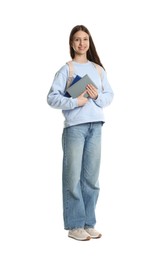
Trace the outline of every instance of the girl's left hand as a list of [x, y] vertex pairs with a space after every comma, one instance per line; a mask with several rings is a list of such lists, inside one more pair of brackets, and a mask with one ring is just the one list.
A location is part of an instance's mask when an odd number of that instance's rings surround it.
[[95, 88], [92, 84], [88, 84], [86, 88], [87, 93], [90, 97], [91, 98], [95, 100], [95, 98], [96, 100], [98, 96], [98, 92], [97, 88]]

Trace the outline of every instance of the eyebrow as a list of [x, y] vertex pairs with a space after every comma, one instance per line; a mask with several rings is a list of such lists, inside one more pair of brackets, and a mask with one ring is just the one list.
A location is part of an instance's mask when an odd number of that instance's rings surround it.
[[78, 36], [74, 36], [74, 39], [78, 39], [76, 38], [81, 39], [89, 39], [89, 36], [80, 37]]

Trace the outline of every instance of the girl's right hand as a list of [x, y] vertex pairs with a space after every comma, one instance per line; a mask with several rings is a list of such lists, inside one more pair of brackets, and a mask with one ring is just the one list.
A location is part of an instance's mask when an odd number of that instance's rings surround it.
[[84, 91], [81, 95], [77, 97], [77, 100], [78, 106], [84, 106], [88, 101], [89, 100], [85, 97], [83, 96], [88, 92]]

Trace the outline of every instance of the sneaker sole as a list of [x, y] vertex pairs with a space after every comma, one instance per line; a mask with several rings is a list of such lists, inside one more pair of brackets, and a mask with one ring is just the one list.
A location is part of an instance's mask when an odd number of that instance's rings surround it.
[[97, 236], [91, 236], [92, 239], [97, 239], [102, 237], [102, 235], [100, 234]]
[[69, 235], [67, 236], [69, 237], [76, 240], [81, 241], [88, 241], [92, 238], [89, 236], [83, 239], [81, 238], [82, 239]]

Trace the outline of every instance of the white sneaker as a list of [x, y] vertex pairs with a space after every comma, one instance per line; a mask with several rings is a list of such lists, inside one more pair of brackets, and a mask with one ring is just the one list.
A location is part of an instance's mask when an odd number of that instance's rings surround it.
[[85, 231], [89, 234], [91, 238], [99, 238], [103, 235], [102, 234], [98, 232], [98, 231], [93, 228], [86, 228]]
[[79, 228], [75, 229], [69, 230], [68, 236], [77, 240], [83, 241], [90, 240], [91, 238], [89, 234], [82, 228]]

